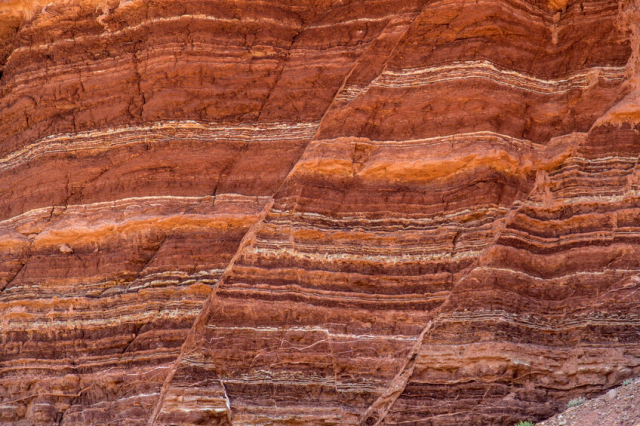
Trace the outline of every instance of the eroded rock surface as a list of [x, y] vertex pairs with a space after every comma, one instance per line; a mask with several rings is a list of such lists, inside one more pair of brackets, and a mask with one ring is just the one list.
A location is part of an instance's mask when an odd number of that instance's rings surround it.
[[9, 0], [0, 4], [0, 422], [11, 424], [331, 424], [510, 425], [522, 419], [541, 420], [555, 414], [577, 395], [596, 396], [640, 372], [640, 80], [640, 2], [608, 0], [304, 0], [247, 1], [103, 0]]
[[637, 380], [632, 382], [629, 378], [622, 386], [610, 390], [604, 395], [590, 400], [578, 399], [571, 401], [572, 407], [538, 424], [538, 426], [637, 426], [640, 422], [640, 406], [638, 402], [638, 397], [640, 384]]

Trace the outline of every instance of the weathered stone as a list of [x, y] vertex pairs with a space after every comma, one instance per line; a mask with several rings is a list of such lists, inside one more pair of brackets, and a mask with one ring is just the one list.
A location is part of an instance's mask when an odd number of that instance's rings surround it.
[[578, 395], [593, 396], [640, 372], [640, 237], [640, 93], [638, 89], [638, 9], [633, 1], [569, 0], [345, 0], [205, 1], [195, 0], [9, 0], [0, 7], [0, 422], [23, 425], [42, 424], [484, 424], [505, 425], [552, 416]]

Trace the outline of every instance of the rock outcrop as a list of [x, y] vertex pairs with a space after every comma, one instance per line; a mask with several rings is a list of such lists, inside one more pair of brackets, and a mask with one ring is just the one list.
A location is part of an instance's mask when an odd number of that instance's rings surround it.
[[0, 4], [0, 422], [11, 424], [345, 424], [495, 425], [548, 418], [578, 395], [596, 396], [640, 372], [640, 66], [640, 3], [624, 0], [275, 0], [270, 2], [227, 0], [9, 0]]
[[538, 424], [538, 426], [637, 426], [640, 422], [640, 404], [638, 406], [639, 382], [628, 379], [623, 386], [610, 389], [605, 395], [589, 400], [582, 398], [577, 398], [571, 401], [567, 410], [550, 418]]

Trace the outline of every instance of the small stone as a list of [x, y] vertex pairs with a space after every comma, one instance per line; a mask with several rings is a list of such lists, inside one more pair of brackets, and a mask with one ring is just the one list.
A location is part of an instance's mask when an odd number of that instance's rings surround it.
[[66, 244], [62, 244], [59, 248], [60, 252], [65, 253], [73, 253], [73, 249]]
[[618, 394], [618, 393], [616, 389], [612, 389], [607, 392], [606, 397], [608, 400], [612, 400], [616, 398]]

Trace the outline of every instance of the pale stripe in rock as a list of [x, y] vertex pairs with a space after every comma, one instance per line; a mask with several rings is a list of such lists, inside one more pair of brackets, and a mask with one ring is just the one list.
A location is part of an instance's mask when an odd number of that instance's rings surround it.
[[235, 331], [253, 331], [263, 333], [310, 332], [319, 332], [324, 333], [332, 337], [359, 340], [377, 340], [375, 339], [388, 340], [413, 341], [417, 340], [417, 336], [390, 335], [356, 334], [334, 333], [326, 328], [314, 326], [275, 327], [271, 327], [265, 326], [261, 327], [239, 326], [220, 326], [208, 324], [205, 327], [209, 329]]
[[[172, 273], [172, 271], [162, 273], [146, 275], [133, 281], [127, 289], [127, 292], [138, 291], [145, 288], [158, 286], [160, 284], [179, 284], [182, 286], [198, 283], [214, 285], [219, 277], [224, 271], [224, 269], [212, 269], [214, 270], [203, 271], [193, 274], [189, 274], [183, 273], [176, 278], [176, 275]], [[171, 280], [167, 280], [157, 279], [156, 276], [169, 276], [175, 278]], [[209, 276], [209, 279], [202, 277], [206, 277]]]
[[332, 300], [338, 303], [343, 302], [359, 302], [380, 305], [387, 303], [405, 303], [412, 305], [417, 303], [438, 302], [444, 302], [447, 298], [448, 292], [435, 293], [434, 297], [423, 294], [415, 294], [411, 296], [403, 295], [398, 296], [377, 294], [352, 293], [329, 291], [315, 291], [311, 289], [296, 285], [283, 286], [283, 289], [273, 287], [265, 288], [256, 288], [255, 286], [235, 284], [224, 288], [224, 291], [230, 293], [237, 293], [242, 296], [259, 295], [271, 296], [279, 294], [284, 295], [299, 295], [306, 298]]
[[[427, 138], [400, 140], [358, 140], [354, 142], [363, 144], [367, 144], [378, 147], [391, 147], [428, 146], [451, 145], [453, 148], [455, 144], [467, 142], [468, 143], [485, 143], [502, 145], [509, 148], [523, 148], [530, 149], [534, 151], [543, 151], [546, 145], [535, 143], [526, 139], [516, 138], [511, 136], [490, 131], [479, 131], [477, 132], [468, 132], [449, 135], [431, 137]], [[334, 144], [344, 138], [336, 138], [332, 139], [325, 139], [314, 141], [313, 144]]]
[[210, 411], [222, 413], [228, 410], [226, 407], [210, 406], [199, 404], [197, 404], [196, 408], [185, 408], [184, 406], [172, 407], [171, 406], [170, 411], [166, 410], [168, 409], [163, 408], [161, 412], [164, 413], [177, 410], [178, 411], [188, 413], [188, 412], [199, 411], [212, 412]]
[[432, 254], [402, 255], [372, 255], [366, 256], [355, 254], [351, 255], [339, 253], [316, 253], [310, 252], [301, 253], [295, 250], [288, 249], [270, 250], [257, 248], [251, 251], [266, 258], [282, 258], [286, 256], [292, 258], [331, 262], [340, 260], [352, 262], [373, 262], [378, 263], [383, 262], [396, 264], [407, 263], [424, 262], [443, 259], [459, 260], [461, 259], [475, 257], [479, 255], [481, 251], [458, 252], [453, 254], [449, 251], [444, 253]]
[[[47, 154], [102, 149], [107, 150], [113, 147], [141, 143], [151, 143], [179, 139], [219, 141], [240, 141], [244, 142], [259, 141], [302, 140], [312, 138], [317, 128], [317, 123], [299, 123], [295, 124], [279, 123], [257, 124], [242, 124], [229, 126], [205, 124], [194, 121], [164, 121], [145, 126], [126, 126], [111, 129], [52, 135], [39, 140], [0, 159], [0, 171], [14, 167], [21, 163]], [[161, 133], [168, 130], [185, 132], [182, 134]]]
[[[375, 233], [367, 235], [356, 234], [353, 238], [346, 238], [342, 236], [331, 244], [320, 245], [312, 243], [284, 241], [280, 242], [261, 242], [255, 245], [260, 252], [287, 250], [287, 254], [295, 251], [297, 259], [322, 261], [336, 253], [354, 260], [370, 262], [376, 260], [380, 262], [396, 264], [398, 259], [402, 259], [402, 263], [409, 262], [417, 257], [423, 260], [448, 260], [453, 261], [461, 257], [467, 257], [480, 250], [487, 244], [487, 236], [494, 233], [494, 223], [488, 223], [480, 229], [452, 228], [444, 230], [442, 235], [432, 232], [408, 231], [402, 235], [389, 238], [381, 238]], [[360, 236], [373, 247], [362, 248], [357, 247]], [[454, 248], [453, 240], [457, 234], [458, 238]], [[331, 234], [324, 237], [331, 240]], [[458, 256], [453, 255], [454, 250]], [[393, 249], [388, 248], [393, 245]]]
[[546, 283], [555, 283], [576, 277], [592, 277], [617, 276], [621, 279], [628, 276], [635, 275], [640, 275], [640, 269], [631, 269], [613, 268], [600, 271], [579, 271], [552, 277], [547, 277], [535, 276], [522, 271], [506, 268], [486, 266], [479, 266], [474, 270], [508, 274], [521, 276], [531, 280]]
[[[292, 230], [292, 232], [303, 230], [319, 231], [331, 234], [335, 233], [342, 234], [346, 230], [361, 234], [369, 234], [378, 235], [380, 239], [395, 235], [399, 237], [408, 232], [436, 233], [445, 236], [447, 231], [452, 232], [460, 230], [470, 230], [480, 229], [490, 225], [496, 220], [502, 217], [508, 210], [503, 212], [490, 214], [479, 209], [479, 211], [470, 214], [452, 218], [448, 221], [435, 219], [417, 219], [405, 218], [401, 216], [390, 218], [381, 222], [364, 220], [350, 221], [325, 219], [321, 221], [305, 221], [303, 217], [295, 217], [288, 220], [284, 218], [277, 218], [269, 221], [268, 226], [277, 226]], [[344, 223], [344, 228], [338, 227]]]
[[[336, 384], [334, 380], [304, 380], [300, 379], [296, 376], [290, 376], [278, 375], [274, 378], [272, 374], [265, 374], [245, 378], [241, 377], [236, 380], [227, 378], [223, 379], [225, 383], [243, 385], [255, 385], [260, 386], [269, 383], [283, 385], [288, 385], [298, 387], [305, 387], [309, 385], [315, 385], [334, 389], [338, 388], [342, 389], [343, 387], [342, 383]], [[356, 387], [360, 389], [366, 389], [370, 391], [378, 391], [378, 386], [384, 381], [380, 380], [368, 380], [361, 385], [357, 382], [356, 386], [343, 386], [348, 389]], [[263, 411], [263, 406], [259, 406], [260, 411]], [[369, 386], [365, 385], [370, 382]], [[327, 408], [329, 411], [331, 408]]]
[[634, 232], [629, 230], [625, 232], [613, 231], [607, 229], [585, 232], [567, 234], [560, 237], [543, 237], [532, 235], [523, 231], [517, 231], [513, 229], [509, 229], [505, 230], [501, 237], [507, 237], [525, 242], [538, 247], [562, 249], [564, 245], [567, 245], [582, 241], [591, 243], [599, 241], [613, 241], [616, 236], [638, 237], [640, 240], [640, 227], [638, 231]]
[[[100, 356], [84, 354], [81, 358], [83, 366], [90, 368], [103, 367], [107, 364], [112, 366], [101, 371], [101, 374], [106, 374], [112, 370], [116, 370], [116, 374], [122, 374], [128, 376], [144, 375], [156, 370], [169, 368], [163, 365], [155, 365], [149, 370], [140, 372], [139, 374], [132, 374], [129, 369], [130, 365], [130, 359], [126, 356], [119, 356], [122, 354], [98, 355]], [[18, 358], [16, 359], [4, 361], [2, 365], [11, 366], [0, 369], [1, 374], [13, 371], [19, 372], [23, 369], [34, 370], [49, 370], [60, 371], [74, 368], [69, 363], [69, 359], [65, 358], [52, 359], [34, 358]], [[142, 359], [165, 358], [174, 356], [179, 352], [180, 348], [175, 348], [158, 347], [136, 352], [136, 356]], [[132, 355], [126, 353], [123, 355]]]
[[435, 242], [407, 243], [403, 245], [396, 243], [394, 250], [387, 247], [389, 241], [383, 240], [377, 243], [381, 246], [368, 248], [351, 246], [350, 241], [342, 244], [323, 244], [321, 249], [317, 244], [292, 243], [288, 242], [267, 242], [259, 244], [250, 253], [266, 253], [277, 252], [283, 255], [295, 253], [297, 259], [302, 258], [306, 260], [332, 259], [339, 258], [371, 262], [376, 260], [380, 262], [391, 263], [401, 263], [419, 260], [429, 260], [442, 259], [455, 260], [475, 256], [487, 243], [486, 235], [491, 233], [492, 228], [487, 226], [486, 232], [481, 232], [475, 241], [469, 236], [470, 232], [464, 236], [466, 240], [456, 244], [454, 255], [452, 251], [452, 234], [446, 235], [442, 237], [434, 236]]
[[[117, 315], [127, 315], [132, 312], [132, 318], [141, 313], [134, 313], [139, 310], [154, 310], [166, 312], [172, 316], [180, 311], [188, 311], [189, 305], [193, 307], [200, 306], [201, 301], [207, 294], [203, 294], [198, 297], [188, 296], [178, 300], [162, 301], [167, 296], [165, 292], [160, 292], [161, 300], [154, 300], [155, 295], [152, 291], [141, 294], [132, 293], [123, 297], [106, 297], [98, 298], [76, 297], [78, 304], [74, 311], [70, 303], [62, 303], [66, 300], [46, 299], [44, 303], [39, 304], [38, 308], [28, 312], [20, 301], [9, 304], [3, 312], [2, 322], [12, 322], [15, 315], [23, 324], [36, 323], [41, 319], [51, 323], [62, 324], [79, 318], [89, 321], [99, 320], [101, 324], [117, 324], [111, 319], [104, 319], [100, 316], [106, 313]], [[115, 298], [121, 302], [116, 308], [110, 306]], [[180, 295], [180, 292], [174, 291], [169, 296]]]
[[501, 216], [509, 211], [511, 208], [494, 205], [489, 205], [472, 209], [466, 208], [430, 215], [409, 215], [401, 217], [389, 216], [385, 218], [370, 218], [366, 217], [366, 213], [359, 215], [352, 215], [347, 214], [340, 216], [331, 216], [313, 212], [291, 212], [273, 208], [270, 214], [279, 216], [280, 217], [272, 222], [279, 223], [281, 217], [284, 217], [294, 223], [304, 224], [309, 219], [314, 219], [322, 222], [333, 223], [337, 229], [356, 227], [360, 228], [369, 224], [373, 224], [381, 226], [385, 226], [389, 223], [404, 227], [418, 224], [421, 228], [428, 227], [439, 227], [446, 223], [458, 220], [465, 219], [465, 216], [486, 216], [492, 214], [497, 216]]
[[493, 321], [497, 320], [530, 328], [534, 328], [550, 332], [560, 332], [580, 327], [584, 327], [592, 325], [596, 326], [613, 325], [625, 327], [636, 327], [640, 322], [640, 318], [636, 315], [627, 315], [623, 316], [609, 315], [600, 315], [596, 312], [594, 313], [565, 316], [566, 312], [560, 310], [558, 315], [551, 318], [552, 319], [524, 314], [509, 313], [503, 310], [491, 310], [481, 309], [474, 311], [461, 311], [453, 312], [446, 317], [443, 317], [437, 320], [442, 323], [451, 322], [458, 322], [471, 323], [475, 321]]
[[371, 87], [398, 88], [418, 87], [426, 85], [450, 81], [472, 79], [485, 79], [518, 89], [541, 94], [562, 94], [574, 89], [582, 89], [590, 87], [598, 80], [617, 82], [624, 81], [626, 67], [595, 67], [583, 72], [577, 73], [563, 79], [543, 79], [514, 71], [501, 69], [487, 60], [474, 61], [460, 62], [447, 65], [423, 68], [407, 69], [395, 71], [389, 70], [385, 71], [371, 83]]
[[[576, 189], [574, 194], [570, 194], [565, 197], [555, 197], [554, 201], [566, 204], [601, 204], [616, 203], [624, 201], [632, 197], [640, 198], [640, 190], [630, 190], [622, 195], [589, 195], [594, 192], [594, 188], [585, 187], [580, 189]], [[542, 208], [540, 209], [548, 208], [548, 203], [542, 200], [540, 201], [528, 201], [526, 205]]]
[[[72, 278], [63, 283], [59, 280], [53, 284], [41, 286], [37, 283], [25, 285], [15, 285], [4, 290], [0, 295], [0, 300], [5, 304], [5, 313], [9, 312], [12, 305], [20, 304], [25, 300], [33, 301], [39, 299], [51, 300], [54, 296], [57, 301], [73, 300], [77, 301], [79, 297], [90, 297], [92, 301], [105, 297], [113, 297], [117, 295], [124, 295], [138, 292], [143, 289], [163, 289], [170, 286], [186, 287], [197, 283], [208, 285], [214, 285], [225, 269], [214, 269], [190, 274], [179, 271], [169, 271], [149, 274], [130, 282], [119, 284], [112, 280], [104, 281], [97, 283], [84, 283]], [[164, 277], [164, 280], [157, 277]]]
[[[186, 309], [177, 305], [186, 303], [184, 300], [175, 302], [173, 307], [170, 306], [164, 309], [144, 312], [136, 314], [121, 314], [119, 309], [106, 310], [102, 310], [99, 314], [110, 318], [90, 319], [83, 320], [76, 318], [65, 320], [51, 320], [37, 321], [27, 322], [23, 319], [16, 321], [5, 318], [2, 322], [3, 332], [33, 330], [72, 329], [78, 327], [88, 328], [93, 327], [99, 328], [118, 327], [127, 323], [152, 322], [160, 317], [165, 318], [183, 319], [188, 317], [195, 318], [201, 311], [202, 300], [194, 300], [192, 304], [197, 306], [192, 309]], [[124, 307], [126, 312], [130, 307]], [[42, 317], [38, 314], [33, 316]]]
[[[205, 196], [152, 196], [130, 197], [116, 200], [106, 201], [84, 204], [77, 204], [65, 206], [64, 212], [68, 215], [78, 213], [85, 215], [98, 212], [117, 210], [121, 211], [136, 207], [161, 207], [162, 203], [177, 202], [185, 206], [196, 204], [209, 199], [214, 201], [214, 203], [228, 203], [245, 204], [253, 206], [257, 204], [264, 204], [271, 198], [267, 196], [250, 196], [241, 194], [229, 193], [213, 196], [209, 195]], [[56, 205], [30, 210], [16, 216], [0, 221], [0, 230], [4, 229], [6, 230], [19, 227], [22, 224], [32, 222], [38, 217], [49, 217]], [[217, 215], [214, 211], [213, 216]]]
[[332, 28], [337, 26], [348, 25], [363, 23], [367, 24], [377, 22], [383, 22], [392, 19], [405, 19], [412, 16], [410, 15], [400, 15], [393, 14], [375, 18], [359, 18], [337, 22], [334, 22], [326, 24], [315, 24], [304, 27], [306, 30], [311, 29], [328, 28]]
[[[450, 235], [459, 231], [472, 232], [481, 232], [488, 229], [490, 231], [493, 223], [503, 217], [506, 212], [502, 214], [486, 214], [482, 212], [454, 218], [450, 221], [436, 220], [412, 220], [407, 218], [395, 217], [381, 223], [369, 222], [363, 219], [356, 221], [339, 221], [331, 222], [327, 219], [322, 221], [306, 221], [295, 218], [288, 220], [282, 218], [270, 221], [266, 226], [271, 227], [280, 227], [294, 233], [298, 231], [319, 231], [329, 235], [338, 234], [338, 240], [343, 240], [345, 231], [351, 232], [355, 235], [370, 236], [378, 240], [387, 240], [391, 237], [396, 238], [402, 238], [408, 235], [428, 235], [432, 237], [441, 239], [446, 238]], [[287, 245], [292, 241], [288, 239], [280, 241]], [[344, 222], [344, 228], [337, 227]], [[268, 240], [264, 240], [264, 244], [268, 244]]]
[[[167, 271], [148, 274], [139, 280], [156, 279], [158, 277], [173, 278], [177, 281], [183, 279], [194, 277], [200, 277], [219, 274], [225, 270], [223, 269], [213, 269], [209, 270], [205, 270], [197, 272], [193, 274], [189, 274], [183, 271]], [[113, 282], [112, 279], [95, 283], [86, 283], [82, 282], [82, 288], [103, 287]], [[47, 280], [47, 282], [55, 282], [53, 287], [57, 288], [61, 286], [58, 280]], [[39, 284], [30, 284], [30, 287], [40, 288]], [[73, 286], [78, 284], [76, 280], [72, 278]], [[3, 290], [8, 292], [13, 290], [13, 288]], [[61, 295], [57, 297], [62, 300], [65, 298]], [[128, 286], [133, 283], [127, 283]]]
[[348, 103], [352, 101], [358, 97], [362, 93], [368, 90], [368, 86], [364, 87], [362, 86], [352, 85], [344, 87], [336, 96], [335, 99], [336, 102], [341, 102]]
[[[566, 169], [577, 168], [592, 168], [609, 166], [612, 163], [617, 163], [623, 166], [625, 165], [629, 167], [635, 165], [637, 159], [636, 157], [622, 156], [609, 156], [591, 159], [575, 155], [565, 161], [565, 163], [549, 174], [552, 176], [563, 173]], [[607, 170], [608, 172], [612, 172], [612, 170]]]
[[300, 295], [311, 298], [326, 299], [345, 302], [346, 301], [369, 303], [373, 302], [381, 304], [386, 303], [406, 303], [410, 304], [432, 302], [441, 302], [445, 300], [449, 294], [448, 291], [438, 292], [428, 296], [423, 293], [415, 294], [389, 295], [376, 293], [372, 294], [349, 292], [325, 291], [310, 289], [298, 285], [270, 286], [266, 288], [262, 285], [259, 289], [252, 285], [243, 285], [235, 283], [224, 288], [225, 292], [232, 292], [240, 294], [283, 294]]

